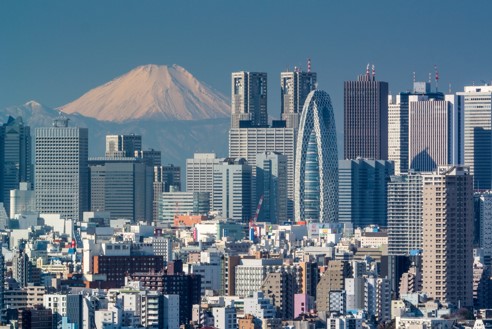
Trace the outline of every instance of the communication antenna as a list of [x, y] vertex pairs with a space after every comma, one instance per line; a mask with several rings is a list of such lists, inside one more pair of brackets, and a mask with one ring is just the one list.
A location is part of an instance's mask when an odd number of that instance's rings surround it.
[[310, 73], [311, 71], [311, 60], [312, 59], [308, 58], [307, 63], [307, 72]]
[[413, 83], [417, 82], [416, 81], [416, 73], [414, 70], [413, 75]]
[[448, 92], [448, 94], [451, 94], [452, 92], [451, 83], [449, 83]]
[[437, 67], [437, 65], [434, 65], [435, 75], [436, 93], [437, 91], [438, 93], [438, 87], [439, 77], [439, 73]]
[[428, 78], [428, 83], [431, 83], [432, 79], [432, 77], [431, 79], [432, 75], [429, 71]]
[[372, 76], [374, 82], [375, 80], [375, 66], [373, 63], [372, 68]]
[[366, 67], [366, 77], [369, 77], [369, 68], [370, 64], [368, 63]]

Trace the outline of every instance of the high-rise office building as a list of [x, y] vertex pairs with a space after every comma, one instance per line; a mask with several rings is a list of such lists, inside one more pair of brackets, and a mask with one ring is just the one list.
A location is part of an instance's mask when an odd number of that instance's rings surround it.
[[110, 212], [112, 218], [124, 218], [136, 221], [145, 220], [150, 222], [153, 218], [153, 213], [152, 209], [153, 201], [153, 167], [148, 164], [145, 160], [132, 157], [102, 157], [89, 159], [90, 177], [90, 209], [93, 211], [105, 211]]
[[440, 165], [445, 165], [457, 163], [457, 147], [459, 144], [459, 140], [457, 132], [458, 117], [454, 105], [454, 95], [446, 95], [444, 100], [436, 100], [424, 95], [420, 96], [414, 95], [409, 96], [408, 141], [408, 147], [409, 169], [419, 171], [433, 171]]
[[21, 116], [15, 119], [9, 115], [7, 122], [0, 127], [0, 202], [3, 202], [6, 212], [10, 213], [10, 190], [18, 189], [21, 182], [32, 183], [31, 170], [32, 170], [31, 159], [31, 142], [30, 127], [25, 125]]
[[389, 96], [388, 99], [388, 159], [394, 161], [395, 165], [395, 175], [399, 175], [408, 171], [409, 161], [408, 153], [409, 141], [409, 97], [413, 95], [427, 96], [429, 100], [431, 99], [440, 101], [444, 100], [444, 94], [440, 92], [432, 92], [430, 83], [426, 82], [414, 82], [412, 92], [402, 92], [395, 97]]
[[362, 158], [388, 160], [388, 82], [376, 81], [374, 70], [370, 75], [368, 66], [366, 74], [360, 75], [357, 81], [348, 81], [344, 82], [344, 159], [350, 159]]
[[407, 174], [403, 174], [399, 176], [391, 176], [390, 180], [387, 187], [387, 212], [388, 234], [388, 254], [396, 256], [406, 256], [419, 253], [422, 249], [422, 202], [423, 204], [422, 194], [424, 174], [429, 173], [418, 173], [412, 172]]
[[482, 250], [485, 265], [489, 266], [492, 265], [492, 191], [488, 190], [486, 191], [476, 193], [475, 198], [478, 199], [478, 207], [474, 209], [476, 209], [478, 213], [475, 217], [478, 215], [478, 225], [475, 226], [475, 230], [474, 234], [478, 237], [479, 246]]
[[317, 79], [317, 74], [314, 72], [310, 72], [310, 63], [308, 63], [308, 72], [296, 70], [292, 72], [281, 72], [281, 117], [286, 123], [286, 127], [297, 129], [299, 124], [300, 115], [305, 101], [310, 92], [316, 89]]
[[214, 166], [219, 165], [225, 159], [221, 158], [217, 158], [215, 153], [195, 153], [194, 157], [186, 160], [186, 191], [191, 192], [208, 192], [212, 195], [213, 187], [213, 178]]
[[174, 216], [185, 214], [207, 215], [210, 210], [210, 193], [206, 192], [164, 192], [159, 195], [158, 212], [158, 219], [161, 224], [165, 224], [169, 226], [173, 225]]
[[264, 221], [274, 223], [278, 223], [280, 219], [287, 219], [287, 157], [277, 152], [264, 152], [257, 155], [256, 160], [256, 194], [255, 201], [257, 205], [263, 199], [260, 211], [257, 219], [262, 222]]
[[389, 178], [394, 172], [394, 164], [392, 161], [382, 160], [356, 159], [354, 160], [339, 160], [339, 178], [338, 182], [339, 194], [339, 221], [345, 223], [352, 223], [354, 227], [365, 227], [372, 224], [378, 225], [386, 227], [387, 219], [387, 185]]
[[465, 86], [464, 92], [456, 93], [459, 97], [458, 101], [463, 104], [464, 122], [464, 137], [463, 141], [464, 149], [464, 160], [463, 164], [470, 167], [470, 173], [474, 178], [474, 189], [492, 189], [492, 149], [490, 145], [492, 137], [491, 129], [492, 111], [492, 86], [485, 85], [483, 86]]
[[139, 135], [132, 134], [128, 135], [106, 135], [106, 157], [135, 157], [135, 151], [139, 151], [142, 150], [142, 137]]
[[330, 97], [325, 91], [315, 90], [308, 95], [302, 111], [297, 138], [295, 165], [295, 220], [319, 222], [333, 222], [338, 220], [338, 160], [336, 136], [336, 129], [333, 110]]
[[[294, 163], [295, 141], [295, 130], [292, 128], [250, 128], [246, 129], [238, 128], [232, 128], [229, 132], [229, 157], [236, 158], [245, 158], [251, 164], [256, 164], [257, 155], [264, 152], [277, 152], [287, 156], [287, 195], [288, 199], [287, 208], [287, 218], [279, 219], [282, 220], [292, 219], [294, 214], [293, 210], [294, 196]], [[256, 184], [252, 184], [252, 196], [257, 195], [256, 190]], [[252, 173], [254, 182], [256, 179], [256, 167], [254, 167]], [[253, 204], [253, 212], [256, 207], [257, 204]]]
[[160, 166], [161, 164], [161, 160], [162, 156], [161, 155], [161, 151], [156, 150], [152, 149], [147, 149], [149, 150], [135, 150], [133, 157], [141, 158], [147, 161], [150, 165], [155, 166]]
[[[232, 110], [231, 121], [231, 128], [238, 128], [244, 124], [247, 126], [268, 126], [267, 101], [267, 74], [262, 72], [248, 72], [242, 71], [232, 73], [232, 102], [231, 106]], [[241, 121], [246, 121], [245, 123], [241, 123]]]
[[68, 118], [61, 116], [54, 121], [53, 127], [37, 128], [35, 134], [35, 189], [37, 210], [42, 213], [58, 213], [64, 218], [77, 220], [82, 217], [82, 212], [88, 209], [88, 132], [87, 128], [68, 127]]
[[162, 192], [176, 192], [181, 191], [181, 168], [172, 164], [163, 166], [161, 165], [154, 165], [153, 186], [153, 220], [154, 222], [158, 220], [158, 210]]
[[212, 206], [213, 210], [220, 211], [223, 217], [239, 221], [247, 222], [251, 217], [251, 192], [252, 168], [244, 158], [226, 158], [220, 165], [214, 166]]
[[431, 175], [432, 179], [426, 180], [423, 189], [423, 291], [435, 300], [465, 307], [473, 306], [473, 222], [474, 218], [473, 191], [473, 180], [468, 167], [458, 166], [440, 166], [435, 173]]

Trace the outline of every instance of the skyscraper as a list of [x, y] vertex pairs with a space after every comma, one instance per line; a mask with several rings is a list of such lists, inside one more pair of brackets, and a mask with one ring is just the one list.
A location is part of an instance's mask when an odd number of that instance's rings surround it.
[[305, 220], [317, 222], [333, 222], [338, 220], [338, 159], [336, 137], [336, 130], [333, 110], [330, 97], [325, 91], [315, 90], [308, 95], [302, 111], [297, 138], [295, 166], [295, 220]]
[[106, 157], [131, 157], [135, 156], [135, 151], [142, 151], [142, 137], [139, 135], [132, 134], [128, 135], [106, 135]]
[[468, 168], [461, 166], [441, 166], [432, 176], [431, 180], [426, 181], [423, 190], [423, 289], [429, 296], [436, 300], [460, 306], [468, 307], [473, 306], [473, 226], [474, 216], [473, 193], [473, 181]]
[[446, 100], [439, 100], [431, 99], [427, 96], [423, 96], [411, 95], [409, 99], [408, 149], [409, 169], [419, 171], [434, 171], [440, 165], [446, 165], [455, 163], [457, 156], [456, 146], [459, 145], [458, 136], [456, 133], [455, 124], [457, 121], [457, 114], [453, 107], [454, 95], [445, 96]]
[[287, 157], [277, 152], [264, 152], [257, 155], [256, 160], [256, 197], [255, 199], [256, 205], [262, 197], [263, 199], [262, 206], [259, 215], [258, 220], [274, 223], [278, 223], [278, 219], [287, 219]]
[[372, 74], [369, 73], [369, 65], [365, 75], [360, 75], [357, 81], [348, 81], [344, 82], [344, 159], [351, 159], [361, 158], [388, 160], [388, 82], [376, 81], [375, 77], [374, 66]]
[[281, 117], [286, 123], [286, 127], [296, 129], [298, 128], [300, 115], [305, 101], [308, 95], [311, 91], [315, 90], [317, 81], [317, 74], [314, 72], [310, 72], [309, 67], [307, 72], [303, 72], [295, 69], [293, 72], [281, 72]]
[[352, 223], [354, 227], [365, 227], [372, 224], [386, 226], [387, 220], [387, 183], [394, 170], [394, 164], [392, 161], [382, 160], [356, 159], [354, 160], [340, 160], [339, 163], [339, 221], [346, 223]]
[[68, 127], [68, 118], [61, 116], [54, 121], [53, 127], [37, 128], [35, 134], [35, 189], [37, 210], [42, 213], [58, 213], [64, 218], [77, 220], [82, 217], [82, 212], [88, 210], [88, 128]]
[[491, 129], [492, 111], [492, 86], [486, 85], [483, 86], [465, 86], [464, 92], [457, 93], [463, 103], [464, 109], [464, 165], [469, 166], [470, 170], [470, 174], [474, 176], [474, 189], [492, 189], [492, 150], [490, 145], [492, 137]]
[[131, 157], [103, 157], [89, 159], [90, 177], [90, 209], [93, 211], [106, 211], [110, 212], [112, 218], [125, 218], [135, 221], [146, 220], [150, 222], [153, 218], [153, 167], [146, 161], [142, 159]]
[[251, 174], [252, 168], [244, 158], [227, 158], [219, 165], [214, 166], [213, 183], [213, 202], [212, 206], [213, 210], [220, 211], [223, 217], [235, 220], [246, 222], [251, 218]]
[[231, 123], [231, 128], [238, 128], [241, 126], [240, 121], [246, 121], [246, 126], [267, 126], [268, 122], [267, 107], [267, 74], [262, 72], [248, 72], [242, 71], [232, 73], [232, 102], [231, 106], [232, 110]]
[[2, 201], [8, 214], [10, 210], [10, 190], [18, 189], [21, 182], [26, 182], [30, 185], [32, 182], [31, 171], [32, 167], [31, 160], [31, 142], [30, 127], [25, 125], [21, 117], [15, 119], [9, 116], [8, 121], [0, 127], [0, 203]]
[[396, 256], [406, 256], [419, 253], [422, 249], [422, 206], [423, 202], [422, 195], [424, 173], [420, 173], [410, 172], [410, 173], [391, 177], [387, 187], [387, 212], [388, 234], [388, 254]]
[[[277, 152], [287, 156], [287, 194], [288, 198], [287, 209], [287, 217], [279, 220], [293, 219], [294, 187], [294, 165], [295, 133], [293, 128], [232, 128], [229, 132], [229, 157], [236, 158], [245, 158], [251, 164], [256, 164], [257, 155], [264, 152]], [[256, 196], [256, 184], [252, 184], [252, 196]], [[254, 182], [256, 179], [256, 167], [254, 167], [252, 173]], [[256, 204], [253, 204], [252, 210], [256, 209]]]
[[416, 95], [426, 96], [430, 99], [444, 101], [444, 94], [440, 92], [432, 92], [430, 83], [426, 82], [414, 82], [412, 92], [402, 92], [395, 97], [389, 96], [388, 99], [388, 159], [394, 161], [395, 165], [395, 175], [399, 175], [408, 171], [409, 161], [408, 149], [409, 145], [409, 96]]

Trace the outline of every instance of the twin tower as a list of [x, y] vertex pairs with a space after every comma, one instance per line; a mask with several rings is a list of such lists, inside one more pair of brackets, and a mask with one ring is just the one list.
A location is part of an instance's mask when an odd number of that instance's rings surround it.
[[[291, 72], [282, 72], [280, 77], [281, 95], [281, 120], [275, 120], [269, 125], [267, 106], [267, 74], [263, 72], [238, 72], [232, 73], [232, 100], [231, 131], [238, 129], [292, 129], [294, 133], [294, 139], [292, 143], [294, 154], [292, 161], [294, 166], [292, 175], [287, 178], [294, 181], [287, 184], [292, 190], [287, 194], [294, 207], [288, 219], [297, 221], [320, 222], [332, 222], [337, 221], [338, 213], [338, 158], [335, 119], [330, 97], [326, 92], [317, 89], [317, 74], [310, 71], [310, 63], [308, 63], [308, 71], [304, 72], [298, 69]], [[266, 151], [281, 151], [275, 149]]]

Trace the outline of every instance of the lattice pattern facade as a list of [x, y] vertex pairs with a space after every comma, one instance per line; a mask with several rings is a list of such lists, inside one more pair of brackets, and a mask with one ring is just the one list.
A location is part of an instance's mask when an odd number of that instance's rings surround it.
[[329, 95], [325, 91], [315, 90], [308, 95], [301, 116], [297, 138], [295, 170], [295, 220], [319, 222], [337, 222], [338, 210], [338, 160], [335, 119]]

